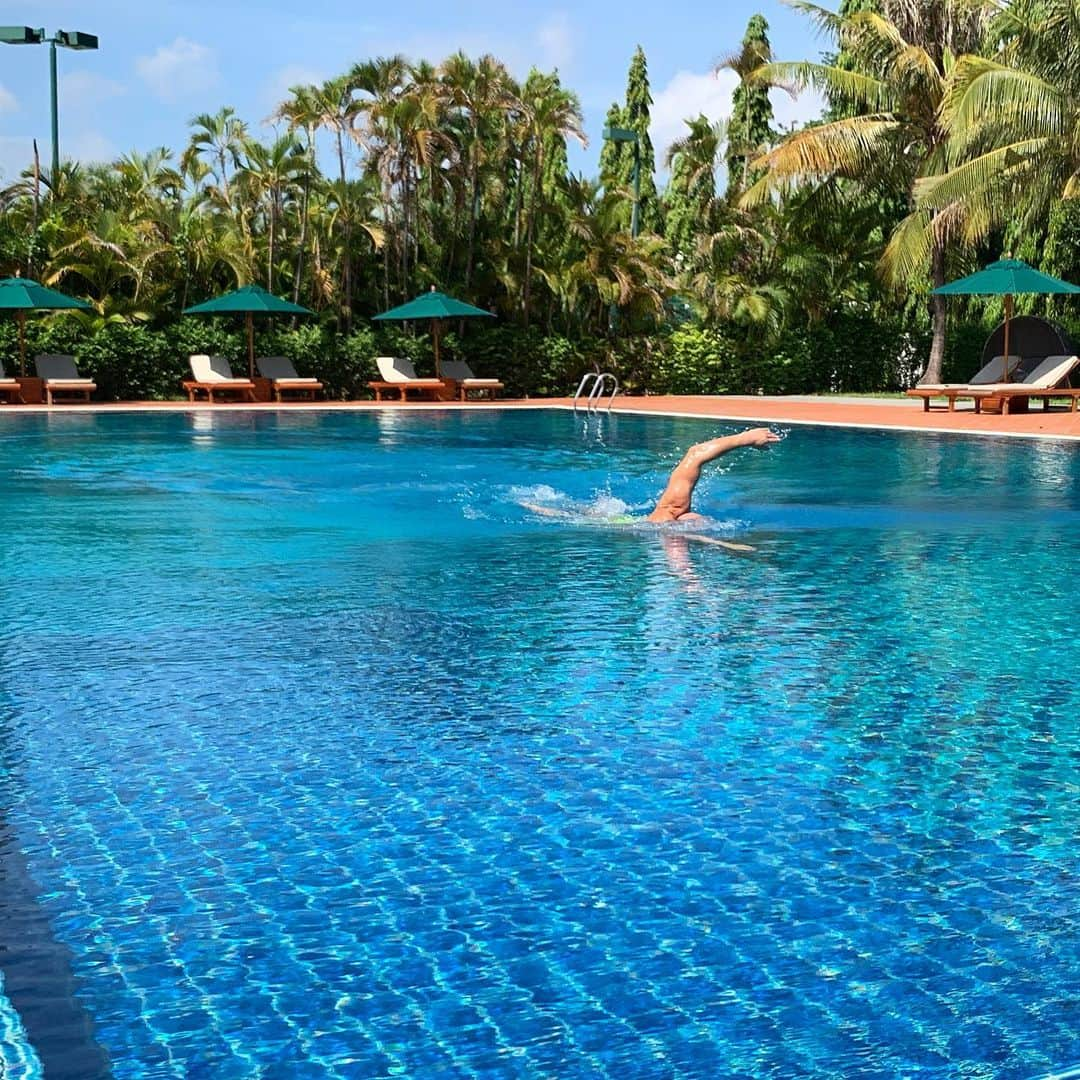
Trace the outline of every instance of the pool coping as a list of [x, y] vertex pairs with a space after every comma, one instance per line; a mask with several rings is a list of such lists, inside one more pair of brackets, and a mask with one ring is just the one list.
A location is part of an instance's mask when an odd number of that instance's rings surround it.
[[[1065, 441], [1080, 441], [1080, 413], [1037, 410], [1011, 415], [975, 413], [973, 409], [923, 411], [919, 403], [901, 399], [792, 396], [788, 397], [671, 395], [619, 398], [610, 410], [601, 407], [598, 415], [651, 415], [680, 418], [870, 430]], [[404, 411], [409, 412], [537, 409], [570, 411], [574, 404], [568, 397], [459, 402], [405, 402], [343, 401], [271, 403], [193, 403], [182, 401], [0, 406], [0, 415], [72, 416], [82, 414], [137, 413], [255, 413]]]

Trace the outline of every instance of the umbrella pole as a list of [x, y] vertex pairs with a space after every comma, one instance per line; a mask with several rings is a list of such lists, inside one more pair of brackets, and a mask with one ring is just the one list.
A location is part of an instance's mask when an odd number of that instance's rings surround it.
[[1007, 294], [1004, 301], [1004, 358], [1003, 363], [1004, 367], [1003, 378], [1003, 382], [1009, 382], [1010, 319], [1013, 313], [1013, 295]]
[[432, 320], [432, 330], [436, 377], [441, 379], [441, 368], [440, 345], [439, 333], [440, 327], [439, 320]]
[[255, 371], [254, 358], [254, 343], [253, 326], [254, 322], [252, 312], [246, 313], [246, 324], [249, 365], [249, 379], [253, 379]]
[[16, 315], [19, 330], [18, 334], [19, 342], [20, 372], [20, 376], [25, 376], [25, 311], [19, 310]]

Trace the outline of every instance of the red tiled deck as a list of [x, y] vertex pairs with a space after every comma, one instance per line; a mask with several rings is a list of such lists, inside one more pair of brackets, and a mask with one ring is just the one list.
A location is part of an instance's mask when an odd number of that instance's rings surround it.
[[977, 414], [970, 408], [949, 412], [942, 407], [924, 413], [920, 402], [900, 399], [746, 397], [667, 396], [617, 399], [617, 408], [624, 411], [666, 413], [763, 423], [786, 423], [894, 429], [964, 432], [996, 435], [1080, 438], [1080, 414], [1057, 409], [1045, 413], [1039, 406], [1028, 412], [1007, 415]]
[[[613, 411], [713, 418], [755, 424], [812, 424], [871, 428], [961, 432], [1006, 436], [1080, 439], [1080, 414], [1057, 409], [1047, 413], [1036, 407], [1031, 412], [1008, 415], [976, 414], [969, 407], [950, 413], [941, 407], [925, 413], [919, 402], [898, 398], [696, 396], [619, 397]], [[465, 403], [315, 402], [205, 405], [185, 402], [125, 402], [54, 406], [0, 405], [0, 416], [34, 413], [116, 412], [121, 411], [244, 411], [254, 409], [361, 411], [378, 408], [411, 410], [513, 408], [569, 408], [570, 398], [482, 401]]]

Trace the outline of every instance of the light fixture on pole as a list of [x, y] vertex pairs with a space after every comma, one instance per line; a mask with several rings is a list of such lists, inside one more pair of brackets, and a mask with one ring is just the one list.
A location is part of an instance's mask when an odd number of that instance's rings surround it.
[[45, 30], [22, 26], [0, 27], [0, 44], [42, 44], [47, 42], [50, 46], [50, 68], [52, 159], [51, 183], [55, 187], [59, 170], [58, 109], [57, 46], [78, 50], [95, 50], [99, 48], [98, 36], [80, 31], [59, 30], [51, 38], [47, 38]]

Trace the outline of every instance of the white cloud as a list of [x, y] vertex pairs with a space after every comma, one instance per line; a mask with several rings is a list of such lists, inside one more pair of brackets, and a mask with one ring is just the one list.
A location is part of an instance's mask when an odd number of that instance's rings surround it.
[[161, 47], [151, 56], [138, 57], [135, 65], [137, 73], [160, 100], [169, 103], [173, 103], [201, 92], [217, 84], [220, 78], [214, 51], [206, 46], [183, 37], [178, 37], [171, 44]]
[[[738, 83], [737, 74], [725, 69], [716, 74], [679, 71], [655, 97], [651, 113], [652, 120], [650, 133], [658, 162], [662, 161], [667, 148], [687, 131], [685, 121], [703, 114], [712, 122], [730, 118], [732, 110], [732, 98]], [[815, 92], [806, 92], [793, 99], [785, 92], [775, 89], [769, 92], [774, 113], [773, 128], [781, 132], [819, 117], [825, 105], [824, 99]]]
[[685, 121], [703, 114], [712, 122], [730, 117], [733, 92], [738, 84], [738, 77], [732, 72], [724, 70], [717, 74], [679, 71], [660, 92], [655, 95], [651, 113], [650, 133], [658, 162], [662, 161], [668, 147], [687, 132]]
[[321, 85], [328, 77], [325, 72], [299, 64], [289, 64], [275, 71], [265, 83], [264, 91], [267, 107], [272, 110], [290, 97], [290, 88], [300, 85]]
[[[117, 151], [115, 145], [100, 132], [95, 130], [82, 130], [66, 135], [62, 125], [60, 135], [60, 150], [62, 160], [71, 160], [86, 164], [106, 162], [116, 159]], [[33, 137], [29, 135], [0, 135], [0, 178], [7, 182], [17, 179], [19, 175], [33, 165]], [[50, 168], [51, 144], [39, 140], [38, 144], [41, 169], [46, 173]]]
[[19, 107], [15, 95], [0, 83], [0, 113], [17, 111]]
[[540, 47], [542, 61], [545, 67], [563, 69], [573, 61], [576, 44], [576, 37], [566, 12], [559, 11], [552, 14], [538, 29], [537, 40]]
[[62, 159], [77, 161], [84, 165], [95, 163], [102, 163], [114, 160], [118, 155], [115, 145], [100, 132], [93, 130], [81, 130], [66, 140], [61, 129], [60, 149]]
[[[32, 164], [33, 156], [32, 135], [0, 135], [0, 179], [9, 182], [17, 179], [21, 172]], [[42, 162], [43, 168], [48, 169], [47, 155]], [[39, 147], [46, 156], [48, 153], [48, 147]]]
[[795, 126], [800, 126], [809, 121], [818, 119], [827, 107], [827, 103], [824, 97], [815, 90], [804, 91], [795, 100], [783, 91], [774, 89], [769, 93], [774, 112], [773, 129], [783, 132]]
[[107, 101], [126, 93], [126, 88], [120, 83], [89, 71], [75, 71], [64, 75], [60, 78], [59, 96], [64, 108], [74, 107], [91, 110]]

